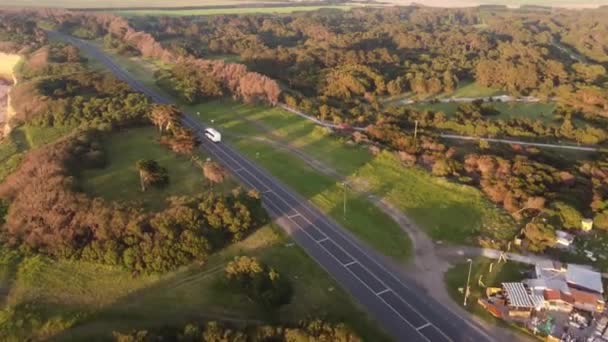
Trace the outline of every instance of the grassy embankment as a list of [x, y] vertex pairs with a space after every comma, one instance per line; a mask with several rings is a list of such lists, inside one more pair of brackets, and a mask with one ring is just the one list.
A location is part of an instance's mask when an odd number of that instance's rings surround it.
[[[510, 261], [506, 263], [498, 263], [496, 260], [479, 257], [473, 259], [469, 287], [470, 285], [470, 292], [465, 309], [475, 315], [489, 322], [512, 328], [523, 334], [528, 334], [524, 329], [507, 323], [490, 315], [483, 307], [477, 303], [478, 299], [485, 298], [485, 287], [480, 285], [479, 280], [481, 276], [482, 285], [489, 287], [500, 287], [502, 282], [518, 282], [526, 278], [525, 273], [532, 270], [533, 266], [518, 263]], [[444, 278], [449, 294], [455, 302], [462, 306], [464, 298], [464, 289], [466, 285], [469, 267], [469, 262], [461, 263], [455, 265], [445, 273]], [[490, 266], [492, 263], [492, 272], [490, 272]]]
[[[84, 341], [108, 338], [113, 330], [128, 331], [135, 329], [156, 329], [168, 325], [182, 326], [187, 323], [205, 320], [229, 320], [239, 324], [266, 322], [296, 322], [311, 317], [318, 317], [347, 324], [367, 341], [387, 341], [388, 339], [352, 301], [346, 293], [300, 249], [274, 227], [265, 226], [244, 240], [212, 256], [205, 266], [191, 266], [163, 275], [146, 275], [134, 277], [129, 273], [119, 268], [81, 262], [55, 261], [42, 257], [22, 258], [0, 249], [0, 284], [5, 306], [0, 312], [0, 339], [7, 341], [20, 341], [32, 336], [36, 340], [50, 338], [59, 341]], [[235, 256], [244, 254], [256, 256], [276, 269], [282, 276], [290, 279], [295, 290], [292, 302], [273, 314], [256, 306], [242, 295], [236, 293], [223, 284], [223, 266]]]

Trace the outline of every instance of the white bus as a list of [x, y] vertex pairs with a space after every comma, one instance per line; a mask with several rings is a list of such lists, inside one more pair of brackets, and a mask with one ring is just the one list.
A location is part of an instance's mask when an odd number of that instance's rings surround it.
[[221, 134], [216, 130], [212, 128], [206, 128], [204, 133], [207, 138], [216, 143], [221, 141]]

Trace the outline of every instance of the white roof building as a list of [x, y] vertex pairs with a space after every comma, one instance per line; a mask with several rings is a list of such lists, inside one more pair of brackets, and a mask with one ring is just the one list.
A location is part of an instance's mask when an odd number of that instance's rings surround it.
[[591, 291], [602, 294], [604, 292], [603, 287], [602, 281], [601, 274], [597, 272], [582, 266], [570, 264], [567, 269], [565, 275], [566, 282], [572, 287], [579, 288], [585, 290]]

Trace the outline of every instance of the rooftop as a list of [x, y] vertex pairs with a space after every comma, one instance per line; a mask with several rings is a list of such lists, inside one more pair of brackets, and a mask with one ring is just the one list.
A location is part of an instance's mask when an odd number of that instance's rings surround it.
[[504, 290], [510, 306], [518, 307], [523, 308], [533, 308], [537, 306], [529, 294], [523, 283], [519, 282], [515, 282], [511, 283], [503, 283], [502, 285]]
[[604, 292], [603, 287], [601, 275], [600, 273], [594, 271], [579, 265], [569, 264], [566, 273], [565, 277], [568, 284], [584, 289], [596, 292], [600, 294]]

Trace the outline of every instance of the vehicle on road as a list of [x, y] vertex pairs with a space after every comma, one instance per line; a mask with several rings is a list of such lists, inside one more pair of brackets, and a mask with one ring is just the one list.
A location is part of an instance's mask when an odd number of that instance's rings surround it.
[[221, 142], [221, 134], [216, 130], [212, 128], [206, 128], [204, 133], [207, 138], [212, 141], [216, 143]]

